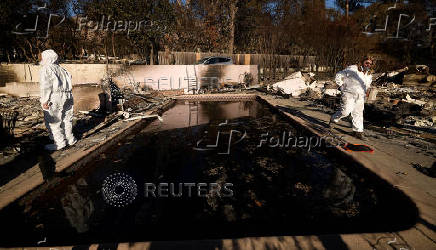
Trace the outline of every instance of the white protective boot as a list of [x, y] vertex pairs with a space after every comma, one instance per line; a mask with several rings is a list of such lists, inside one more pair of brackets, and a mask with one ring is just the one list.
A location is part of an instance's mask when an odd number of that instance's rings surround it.
[[335, 113], [331, 118], [332, 123], [338, 123], [341, 119], [346, 117], [351, 114], [352, 120], [353, 131], [358, 132], [363, 132], [363, 120], [364, 100], [364, 96], [361, 94], [355, 94], [344, 92], [342, 96], [341, 105], [340, 110]]

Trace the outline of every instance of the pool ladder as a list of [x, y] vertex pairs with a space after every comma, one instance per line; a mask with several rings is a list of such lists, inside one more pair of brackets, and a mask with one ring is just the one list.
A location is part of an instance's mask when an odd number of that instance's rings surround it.
[[192, 89], [192, 94], [194, 94], [198, 93], [198, 81], [196, 69], [195, 65], [192, 65], [192, 69], [193, 69], [190, 74], [190, 70], [187, 68], [191, 65], [187, 65], [186, 68], [186, 72], [188, 84], [188, 91], [189, 93]]

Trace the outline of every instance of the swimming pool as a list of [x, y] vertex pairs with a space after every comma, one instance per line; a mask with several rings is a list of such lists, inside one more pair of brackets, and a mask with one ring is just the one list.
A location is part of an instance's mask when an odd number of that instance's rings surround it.
[[274, 109], [255, 100], [233, 101], [210, 101], [178, 100], [175, 105], [163, 114], [163, 123], [156, 119], [137, 133], [128, 135], [122, 140], [54, 187], [40, 188], [0, 212], [0, 219], [10, 226], [2, 229], [1, 246], [21, 246], [34, 245], [43, 239], [48, 239], [41, 245], [73, 245], [94, 243], [201, 239], [280, 235], [307, 235], [388, 231], [394, 231], [408, 228], [415, 224], [418, 210], [408, 197], [368, 170], [355, 163], [337, 158], [326, 150], [328, 138], [321, 139], [302, 131]]

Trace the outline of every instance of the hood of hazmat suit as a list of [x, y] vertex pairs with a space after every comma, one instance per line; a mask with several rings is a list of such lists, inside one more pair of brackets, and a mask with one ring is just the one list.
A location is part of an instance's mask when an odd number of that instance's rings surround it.
[[67, 98], [71, 98], [72, 85], [70, 73], [63, 68], [59, 66], [58, 61], [58, 56], [55, 51], [51, 50], [46, 50], [42, 52], [42, 59], [40, 63], [41, 66], [40, 71], [40, 82], [41, 98], [40, 100], [42, 104], [48, 102], [57, 101], [52, 98], [54, 93], [64, 92]]
[[372, 76], [370, 73], [366, 73], [358, 70], [358, 65], [352, 65], [341, 71], [336, 74], [335, 82], [340, 86], [342, 91], [351, 93], [356, 94], [365, 94], [369, 88], [371, 84], [372, 80]]

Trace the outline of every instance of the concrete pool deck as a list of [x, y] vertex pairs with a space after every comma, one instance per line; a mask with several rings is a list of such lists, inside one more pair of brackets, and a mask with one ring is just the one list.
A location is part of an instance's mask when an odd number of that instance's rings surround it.
[[[348, 142], [366, 144], [374, 148], [373, 154], [355, 152], [351, 153], [337, 148], [346, 157], [350, 157], [359, 162], [364, 166], [402, 191], [409, 196], [419, 209], [419, 220], [415, 226], [407, 230], [396, 232], [365, 233], [361, 234], [344, 234], [313, 236], [250, 237], [245, 238], [214, 240], [184, 241], [123, 243], [107, 244], [98, 244], [82, 247], [92, 249], [102, 248], [135, 249], [223, 249], [368, 249], [436, 249], [436, 235], [435, 231], [436, 219], [436, 184], [435, 180], [417, 171], [410, 166], [410, 161], [415, 160], [410, 149], [397, 145], [392, 141], [390, 145], [388, 140], [382, 140], [369, 137], [368, 141], [363, 142], [347, 134], [351, 130], [346, 122], [342, 122], [334, 131], [334, 135], [341, 136]], [[328, 131], [323, 130], [323, 124], [328, 123], [329, 115], [322, 111], [307, 107], [305, 103], [294, 99], [279, 99], [272, 96], [258, 94], [260, 99], [277, 108], [285, 115], [313, 133], [320, 135]], [[38, 168], [31, 168], [32, 172], [18, 177], [21, 180], [14, 185], [0, 187], [0, 201], [2, 205], [6, 199], [10, 200], [12, 196], [5, 196], [6, 193], [13, 196], [15, 200], [40, 184], [43, 180]], [[76, 161], [72, 157], [63, 158], [62, 162], [71, 164]], [[72, 249], [73, 245], [68, 247], [51, 247], [51, 249]], [[432, 160], [427, 157], [418, 156], [424, 162]], [[90, 147], [88, 153], [94, 151], [99, 146]], [[87, 153], [82, 153], [78, 159], [84, 158]], [[121, 135], [124, 130], [116, 133], [112, 136]], [[133, 121], [128, 127], [134, 126]], [[213, 98], [218, 95], [209, 95]]]

